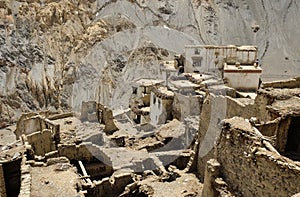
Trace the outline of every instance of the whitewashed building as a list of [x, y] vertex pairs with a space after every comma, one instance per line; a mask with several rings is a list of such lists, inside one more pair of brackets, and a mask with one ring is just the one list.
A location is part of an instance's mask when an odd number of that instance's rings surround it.
[[150, 114], [151, 124], [156, 125], [164, 124], [168, 121], [166, 120], [171, 120], [173, 119], [172, 112], [172, 106], [174, 97], [174, 93], [171, 91], [166, 88], [168, 87], [158, 87], [151, 92], [150, 107]]
[[184, 72], [189, 73], [197, 72], [200, 73], [214, 73], [218, 74], [221, 79], [226, 79], [227, 85], [238, 90], [255, 90], [259, 87], [259, 82], [262, 71], [257, 59], [257, 47], [253, 46], [237, 46], [231, 45], [225, 46], [203, 45], [189, 45], [185, 47], [185, 57]]

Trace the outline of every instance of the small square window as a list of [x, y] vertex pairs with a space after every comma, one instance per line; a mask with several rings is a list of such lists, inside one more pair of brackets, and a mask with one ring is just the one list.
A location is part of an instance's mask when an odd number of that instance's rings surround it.
[[137, 87], [132, 87], [132, 94], [137, 94]]

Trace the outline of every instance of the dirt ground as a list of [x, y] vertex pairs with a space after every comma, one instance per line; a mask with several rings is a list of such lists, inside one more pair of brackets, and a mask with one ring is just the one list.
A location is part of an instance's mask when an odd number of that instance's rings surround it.
[[[77, 192], [75, 188], [78, 180], [78, 177], [73, 167], [69, 168], [62, 166], [63, 165], [69, 165], [67, 164], [57, 164], [45, 167], [32, 167], [31, 174], [32, 178], [31, 195], [33, 197], [57, 197], [76, 196]], [[62, 170], [64, 168], [68, 169]]]
[[180, 197], [187, 196], [192, 197], [201, 196], [203, 185], [195, 175], [190, 173], [185, 173], [181, 172], [179, 177], [175, 180], [171, 182], [162, 182], [150, 177], [146, 179], [141, 182], [142, 187], [151, 192], [153, 197], [167, 197], [165, 196]]

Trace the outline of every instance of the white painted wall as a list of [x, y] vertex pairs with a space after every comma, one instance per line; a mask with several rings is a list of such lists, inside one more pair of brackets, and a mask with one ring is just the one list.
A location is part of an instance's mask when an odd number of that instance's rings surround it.
[[225, 71], [224, 75], [224, 79], [225, 77], [228, 81], [228, 86], [229, 86], [238, 90], [254, 90], [258, 89], [259, 81], [259, 79], [261, 75], [261, 73], [226, 73]]
[[256, 51], [237, 51], [237, 61], [241, 64], [252, 65], [254, 64], [257, 57]]
[[172, 100], [167, 100], [156, 97], [154, 93], [151, 93], [150, 104], [150, 115], [151, 123], [152, 125], [156, 125], [165, 124], [172, 111]]
[[[186, 59], [184, 68], [184, 72], [189, 73], [191, 73], [195, 71], [203, 72], [207, 72], [208, 70], [208, 66], [205, 61], [206, 53], [206, 52], [205, 48], [197, 47], [186, 47], [185, 50], [185, 57]], [[201, 59], [201, 61], [200, 66], [194, 67], [193, 64], [193, 58], [197, 58]], [[195, 54], [195, 50], [198, 50], [199, 54]]]
[[[216, 52], [218, 52], [218, 56], [224, 58], [224, 61], [228, 64], [234, 64], [238, 61], [242, 64], [247, 64], [249, 65], [254, 64], [255, 60], [257, 56], [257, 50], [252, 50], [256, 47], [251, 47], [251, 50], [244, 47], [237, 47], [232, 45], [228, 46], [201, 45], [195, 46], [197, 45], [193, 46], [186, 46], [185, 49], [185, 72], [190, 73], [195, 71], [204, 72], [213, 72], [217, 70], [216, 66], [215, 65], [216, 56]], [[201, 62], [201, 66], [199, 67], [194, 67], [193, 64], [193, 57], [198, 57], [202, 59]], [[195, 54], [196, 49], [199, 53], [200, 54]]]

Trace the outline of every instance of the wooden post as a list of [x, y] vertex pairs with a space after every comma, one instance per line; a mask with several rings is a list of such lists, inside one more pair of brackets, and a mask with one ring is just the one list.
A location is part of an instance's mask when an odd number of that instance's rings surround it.
[[[83, 161], [78, 161], [80, 167], [84, 177], [89, 177], [89, 175], [88, 175], [82, 162]], [[88, 178], [86, 178], [87, 182], [90, 184], [92, 184], [92, 181]]]

